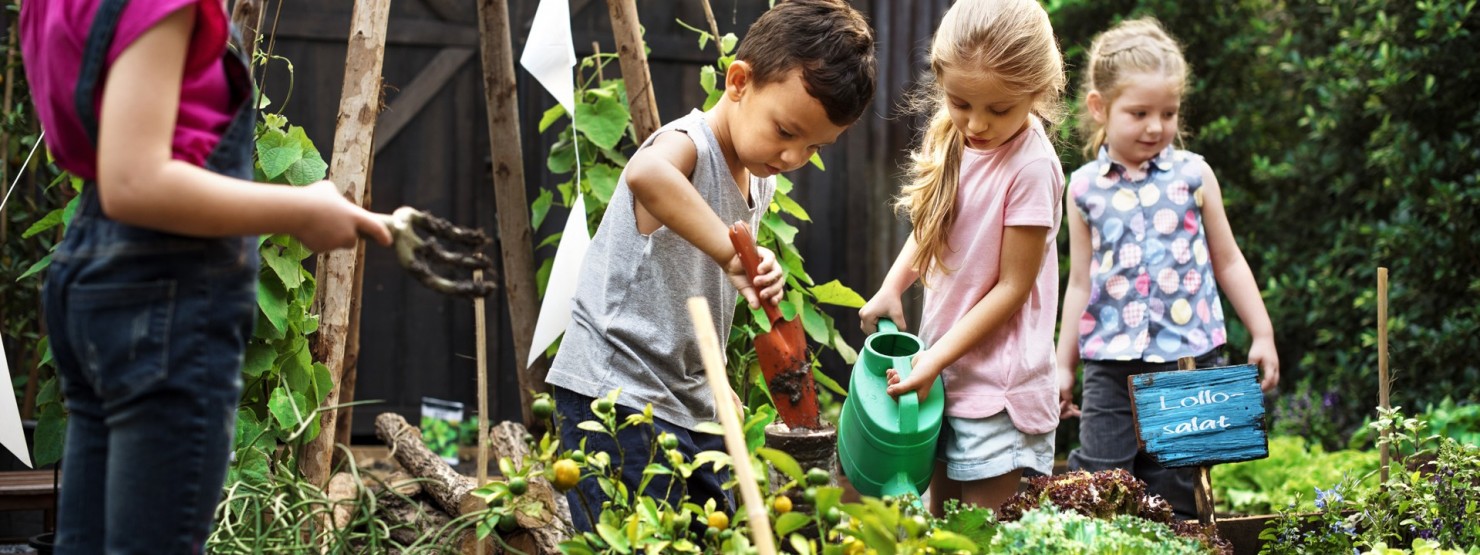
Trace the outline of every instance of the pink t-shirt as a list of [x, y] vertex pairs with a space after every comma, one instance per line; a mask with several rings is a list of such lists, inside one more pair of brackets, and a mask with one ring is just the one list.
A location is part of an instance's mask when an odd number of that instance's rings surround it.
[[1025, 433], [1045, 433], [1058, 427], [1057, 387], [1054, 372], [1054, 323], [1058, 301], [1058, 262], [1056, 238], [1062, 215], [1060, 204], [1064, 191], [1063, 172], [1053, 147], [1037, 118], [1030, 117], [1029, 128], [1007, 143], [989, 151], [965, 149], [955, 207], [957, 215], [943, 260], [948, 272], [937, 271], [928, 277], [920, 334], [927, 344], [935, 344], [998, 283], [1005, 227], [1030, 226], [1050, 228], [1037, 278], [1022, 308], [944, 371], [947, 415], [980, 419], [1007, 410], [1016, 428]]
[[[26, 73], [39, 120], [46, 133], [45, 141], [60, 167], [85, 179], [95, 180], [97, 172], [97, 153], [76, 110], [75, 92], [92, 22], [101, 0], [31, 0], [23, 3], [20, 15], [20, 38]], [[167, 16], [180, 9], [196, 4], [196, 18], [181, 89], [181, 99], [172, 147], [174, 158], [201, 166], [215, 148], [232, 115], [231, 96], [222, 58], [229, 34], [229, 24], [223, 0], [136, 0], [125, 5], [106, 58], [105, 68], [95, 91], [94, 106], [100, 106], [108, 69], [126, 47]]]

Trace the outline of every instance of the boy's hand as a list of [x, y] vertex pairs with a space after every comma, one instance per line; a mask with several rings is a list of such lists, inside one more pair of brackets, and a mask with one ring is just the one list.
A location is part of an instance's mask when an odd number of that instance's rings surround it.
[[1248, 355], [1248, 363], [1257, 365], [1262, 371], [1261, 390], [1266, 393], [1272, 391], [1279, 382], [1279, 361], [1275, 346], [1272, 338], [1255, 338], [1252, 342]]
[[1073, 389], [1076, 379], [1075, 373], [1073, 367], [1061, 367], [1057, 369], [1057, 374], [1059, 389], [1059, 397], [1060, 419], [1064, 418], [1077, 417], [1081, 415], [1080, 409], [1073, 401]]
[[877, 332], [877, 321], [881, 318], [888, 318], [898, 326], [899, 330], [904, 331], [908, 329], [900, 296], [887, 294], [881, 290], [877, 293], [859, 310], [860, 324], [862, 331], [867, 334], [871, 334]]
[[932, 352], [927, 349], [912, 360], [910, 375], [902, 380], [895, 369], [890, 369], [886, 371], [887, 384], [886, 393], [896, 398], [901, 395], [913, 391], [917, 393], [920, 402], [924, 402], [928, 396], [935, 380], [943, 369], [932, 362]]
[[775, 306], [781, 299], [785, 283], [784, 274], [773, 252], [766, 248], [757, 246], [757, 251], [761, 259], [757, 268], [758, 274], [753, 281], [749, 278], [738, 255], [732, 258], [725, 269], [731, 282], [745, 299], [750, 309], [759, 309], [761, 300]]

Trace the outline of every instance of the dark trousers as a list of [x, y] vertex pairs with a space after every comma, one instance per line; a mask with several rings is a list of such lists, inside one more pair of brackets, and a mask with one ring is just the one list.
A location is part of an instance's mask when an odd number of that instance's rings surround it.
[[[652, 426], [640, 425], [623, 428], [614, 440], [611, 436], [579, 429], [578, 425], [584, 421], [601, 421], [591, 410], [593, 399], [559, 387], [553, 387], [561, 445], [567, 449], [578, 449], [584, 443], [584, 451], [588, 458], [594, 453], [605, 452], [611, 456], [613, 467], [620, 465], [621, 479], [629, 492], [637, 492], [643, 479], [643, 472], [650, 462], [667, 465], [665, 452], [658, 444], [658, 435], [667, 431], [678, 439], [677, 449], [689, 462], [701, 451], [725, 451], [723, 437], [689, 430], [655, 417]], [[731, 478], [729, 471], [715, 472], [712, 465], [707, 464], [694, 471], [688, 479], [670, 484], [670, 475], [656, 475], [639, 495], [666, 501], [676, 508], [682, 495], [687, 494], [692, 502], [702, 507], [710, 499], [716, 500], [716, 510], [732, 514], [735, 502], [723, 484]], [[588, 476], [566, 494], [571, 510], [573, 526], [579, 531], [593, 531], [607, 497], [595, 477]], [[615, 405], [616, 421], [621, 424], [628, 415], [641, 413], [629, 407]], [[700, 534], [704, 528], [704, 515], [696, 515], [692, 528]]]
[[[1080, 447], [1070, 452], [1068, 463], [1070, 470], [1100, 471], [1118, 468], [1125, 469], [1147, 484], [1148, 493], [1158, 495], [1170, 503], [1178, 519], [1197, 519], [1193, 489], [1197, 474], [1193, 468], [1167, 469], [1139, 448], [1128, 388], [1128, 377], [1139, 374], [1177, 370], [1177, 363], [1147, 363], [1139, 361], [1105, 361], [1085, 360], [1084, 365], [1082, 412], [1080, 424]], [[1216, 349], [1197, 358], [1197, 368], [1218, 366], [1221, 360], [1221, 349]]]

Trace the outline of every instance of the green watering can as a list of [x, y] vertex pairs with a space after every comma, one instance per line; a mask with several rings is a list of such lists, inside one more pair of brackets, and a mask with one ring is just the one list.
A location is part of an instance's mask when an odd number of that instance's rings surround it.
[[911, 358], [924, 350], [924, 344], [917, 336], [901, 332], [891, 320], [879, 319], [877, 332], [867, 338], [850, 376], [849, 391], [840, 415], [838, 453], [842, 470], [859, 493], [872, 497], [895, 496], [907, 493], [919, 495], [929, 486], [936, 458], [936, 446], [944, 410], [943, 382], [937, 377], [926, 400], [921, 403], [913, 392], [902, 395], [897, 400], [886, 393], [887, 382], [886, 371], [893, 367], [902, 378], [911, 374]]

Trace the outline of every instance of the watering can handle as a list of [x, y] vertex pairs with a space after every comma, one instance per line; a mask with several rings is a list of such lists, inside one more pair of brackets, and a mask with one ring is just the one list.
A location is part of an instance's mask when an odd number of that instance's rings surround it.
[[899, 331], [898, 326], [888, 318], [879, 318], [877, 321], [877, 332], [882, 333], [894, 333]]
[[[898, 397], [899, 411], [899, 432], [904, 433], [914, 433], [918, 428], [919, 399], [917, 394], [913, 391], [908, 391]], [[894, 357], [894, 367], [901, 380], [907, 377], [912, 371], [912, 362], [910, 356]]]

